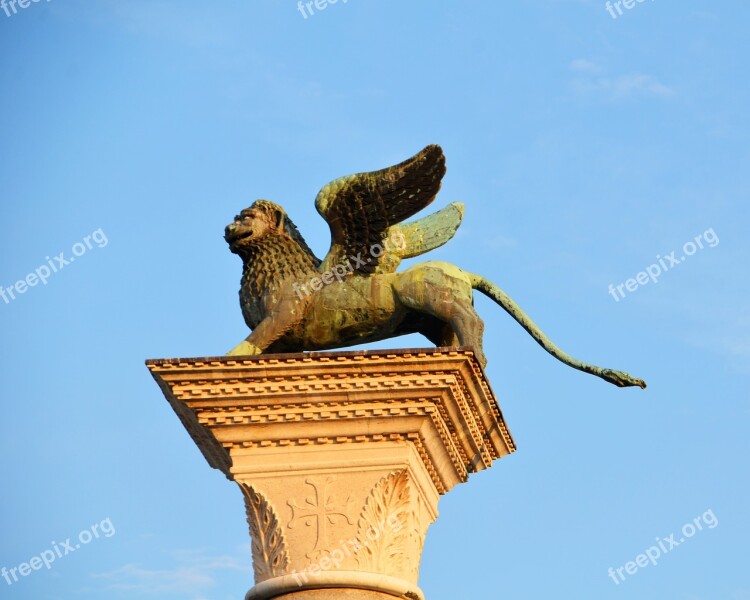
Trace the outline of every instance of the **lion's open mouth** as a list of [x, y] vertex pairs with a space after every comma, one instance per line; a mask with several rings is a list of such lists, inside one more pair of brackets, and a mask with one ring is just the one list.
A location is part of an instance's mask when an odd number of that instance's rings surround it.
[[242, 240], [253, 236], [253, 230], [249, 228], [238, 227], [232, 224], [225, 229], [225, 240], [230, 246]]

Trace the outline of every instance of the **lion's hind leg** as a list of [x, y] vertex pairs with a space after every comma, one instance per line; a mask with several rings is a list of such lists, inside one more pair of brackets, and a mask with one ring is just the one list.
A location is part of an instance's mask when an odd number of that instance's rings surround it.
[[483, 367], [486, 366], [487, 360], [483, 351], [483, 341], [484, 323], [474, 309], [471, 302], [467, 302], [462, 297], [453, 301], [449, 310], [446, 314], [447, 321], [455, 333], [460, 345], [472, 348], [478, 360]]
[[439, 330], [432, 328], [427, 338], [435, 344], [438, 339], [444, 344], [471, 347], [480, 363], [485, 366], [487, 362], [483, 352], [482, 341], [484, 324], [472, 306], [472, 294], [473, 290], [469, 276], [453, 265], [446, 263], [431, 262], [417, 265], [401, 274], [393, 285], [400, 301], [410, 309], [432, 315], [446, 325]]
[[460, 346], [460, 342], [452, 326], [448, 323], [436, 318], [433, 318], [421, 328], [419, 332], [427, 338], [432, 343], [439, 347], [451, 347]]

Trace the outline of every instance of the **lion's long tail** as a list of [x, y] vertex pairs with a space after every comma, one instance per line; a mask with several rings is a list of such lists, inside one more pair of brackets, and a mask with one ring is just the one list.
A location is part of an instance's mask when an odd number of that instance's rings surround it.
[[646, 389], [646, 384], [643, 380], [635, 378], [625, 372], [607, 369], [579, 361], [562, 350], [552, 342], [520, 307], [504, 292], [497, 286], [483, 277], [475, 274], [470, 274], [473, 288], [481, 292], [496, 302], [509, 314], [548, 352], [563, 363], [578, 370], [597, 376], [619, 387], [638, 386]]

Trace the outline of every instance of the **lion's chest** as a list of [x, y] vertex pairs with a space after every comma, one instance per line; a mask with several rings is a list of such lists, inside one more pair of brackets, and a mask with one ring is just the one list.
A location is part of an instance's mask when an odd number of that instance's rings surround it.
[[[255, 329], [260, 322], [264, 319], [266, 311], [265, 306], [264, 294], [259, 293], [255, 288], [255, 279], [252, 274], [245, 273], [243, 277], [239, 293], [242, 312], [244, 320], [250, 329]], [[266, 295], [272, 290], [266, 289]], [[276, 286], [268, 286], [272, 288]]]

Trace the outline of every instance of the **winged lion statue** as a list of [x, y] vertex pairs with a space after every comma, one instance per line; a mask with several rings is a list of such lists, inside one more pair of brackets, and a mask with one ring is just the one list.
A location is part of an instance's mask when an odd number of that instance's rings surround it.
[[399, 164], [381, 170], [342, 177], [325, 185], [318, 194], [314, 205], [330, 227], [331, 246], [323, 261], [316, 257], [284, 210], [272, 201], [258, 200], [239, 214], [224, 232], [229, 248], [243, 260], [240, 301], [245, 322], [253, 332], [228, 355], [254, 355], [266, 352], [280, 353], [330, 349], [376, 341], [411, 333], [420, 333], [437, 346], [464, 346], [472, 348], [483, 367], [487, 363], [483, 350], [483, 323], [473, 306], [473, 290], [478, 290], [499, 304], [548, 352], [568, 366], [597, 376], [620, 387], [633, 386], [647, 387], [644, 381], [626, 373], [583, 363], [557, 348], [510, 297], [488, 279], [445, 262], [432, 261], [419, 263], [401, 272], [396, 271], [401, 260], [426, 253], [451, 239], [461, 223], [464, 207], [456, 202], [429, 216], [409, 223], [404, 222], [434, 201], [446, 170], [444, 153], [438, 145], [429, 145], [416, 155]]

